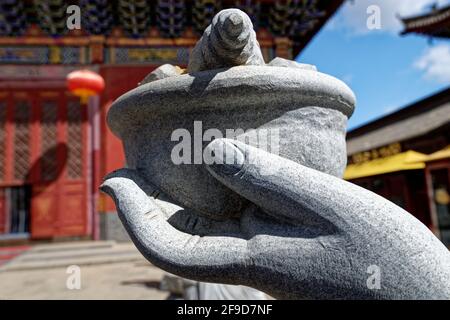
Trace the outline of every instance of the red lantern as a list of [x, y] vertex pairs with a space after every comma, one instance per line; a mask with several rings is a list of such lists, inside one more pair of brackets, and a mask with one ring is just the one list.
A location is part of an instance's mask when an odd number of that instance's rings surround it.
[[105, 86], [104, 79], [98, 74], [89, 70], [78, 70], [72, 72], [67, 75], [67, 86], [69, 90], [75, 95], [80, 97], [83, 104], [86, 104], [90, 96], [97, 95], [103, 90]]

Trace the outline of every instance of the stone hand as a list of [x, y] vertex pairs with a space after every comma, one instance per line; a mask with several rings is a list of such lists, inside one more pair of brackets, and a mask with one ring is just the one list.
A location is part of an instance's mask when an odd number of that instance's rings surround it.
[[136, 170], [124, 169], [109, 174], [101, 189], [113, 197], [123, 224], [138, 248], [149, 261], [167, 271], [193, 280], [246, 285], [259, 289], [277, 298], [373, 299], [432, 298], [450, 298], [450, 254], [443, 244], [421, 223], [407, 212], [378, 195], [343, 180], [233, 140], [217, 139], [206, 147], [219, 158], [229, 159], [227, 153], [233, 152], [234, 163], [214, 164], [207, 167], [211, 174], [230, 189], [249, 200], [249, 204], [238, 218], [220, 221], [200, 217], [186, 208], [179, 207], [144, 181]]

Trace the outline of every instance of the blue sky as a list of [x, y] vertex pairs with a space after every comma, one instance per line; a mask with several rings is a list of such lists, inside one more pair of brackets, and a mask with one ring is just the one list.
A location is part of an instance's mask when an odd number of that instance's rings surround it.
[[[410, 103], [450, 86], [450, 40], [433, 40], [431, 44], [426, 37], [413, 35], [399, 36], [402, 26], [395, 15], [407, 16], [414, 15], [427, 9], [430, 4], [436, 1], [422, 0], [355, 0], [353, 4], [347, 2], [316, 36], [297, 58], [299, 62], [315, 64], [320, 71], [334, 76], [346, 82], [357, 95], [357, 108], [349, 123], [349, 129], [353, 128], [403, 107]], [[366, 23], [368, 16], [367, 9], [372, 3], [380, 7], [380, 29], [369, 30]], [[437, 1], [441, 5], [448, 4], [450, 0]]]

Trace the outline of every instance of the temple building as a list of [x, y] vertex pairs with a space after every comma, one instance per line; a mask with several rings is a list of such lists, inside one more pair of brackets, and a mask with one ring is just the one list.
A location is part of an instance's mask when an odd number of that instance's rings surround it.
[[[124, 0], [113, 1], [99, 0], [66, 1], [62, 0], [5, 0], [0, 2], [0, 240], [7, 241], [68, 238], [107, 239], [121, 239], [124, 235], [112, 202], [97, 191], [101, 178], [107, 173], [125, 165], [121, 142], [106, 128], [105, 117], [109, 107], [116, 98], [134, 87], [152, 70], [164, 63], [186, 66], [191, 50], [212, 18], [220, 9], [237, 6], [251, 17], [266, 63], [275, 57], [294, 58], [300, 52], [341, 5], [343, 0], [238, 1]], [[84, 104], [66, 88], [66, 77], [69, 72], [80, 69], [89, 69], [101, 75], [105, 83], [105, 90]], [[81, 27], [67, 21], [78, 9], [81, 16]]]
[[[370, 122], [347, 133], [348, 166], [344, 178], [363, 187], [381, 195], [409, 211], [432, 230], [444, 244], [450, 247], [450, 87], [405, 107], [395, 112]], [[438, 9], [435, 5], [428, 13], [401, 19], [404, 25], [403, 35], [414, 33], [432, 38], [436, 37], [444, 39], [450, 38], [450, 5]]]
[[347, 142], [348, 164], [344, 178], [376, 193], [399, 205], [412, 214], [430, 228], [448, 247], [450, 244], [450, 87], [439, 92], [407, 106], [395, 112], [375, 120], [352, 130], [347, 133]]
[[400, 18], [404, 26], [404, 30], [400, 33], [404, 35], [413, 33], [428, 36], [434, 38], [450, 38], [450, 4], [439, 9], [435, 4], [431, 10], [427, 13], [411, 17]]

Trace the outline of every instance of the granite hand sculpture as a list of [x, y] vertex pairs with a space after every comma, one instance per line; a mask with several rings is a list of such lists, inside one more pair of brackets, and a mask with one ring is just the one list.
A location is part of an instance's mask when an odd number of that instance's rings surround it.
[[[242, 60], [223, 59], [229, 56], [237, 57], [238, 48], [258, 48], [255, 38], [245, 36], [247, 44], [241, 45], [230, 55], [219, 54], [215, 47], [223, 40], [201, 40], [197, 45], [213, 55], [193, 53], [190, 73], [163, 72], [116, 100], [108, 113], [108, 126], [123, 140], [128, 168], [116, 171], [107, 176], [101, 188], [114, 199], [120, 218], [133, 241], [144, 256], [155, 265], [176, 275], [200, 281], [247, 285], [263, 291], [277, 298], [338, 299], [450, 299], [450, 254], [443, 244], [422, 224], [410, 214], [382, 197], [341, 179], [346, 162], [345, 141], [346, 120], [352, 113], [355, 102], [352, 91], [340, 81], [316, 71], [314, 67], [276, 58], [267, 65], [247, 62], [253, 54]], [[173, 163], [173, 151], [179, 141], [172, 134], [181, 127], [189, 134], [195, 121], [202, 121], [203, 129], [241, 128], [246, 131], [232, 139], [204, 139], [202, 154], [212, 155], [216, 161], [209, 165], [195, 160]], [[267, 130], [277, 132], [279, 139], [277, 153], [243, 143], [250, 134]], [[210, 30], [218, 27], [217, 35], [226, 33], [229, 16], [235, 25], [247, 20], [244, 13], [236, 9], [218, 13]], [[251, 25], [246, 22], [246, 33]], [[212, 31], [205, 36], [213, 37]]]

